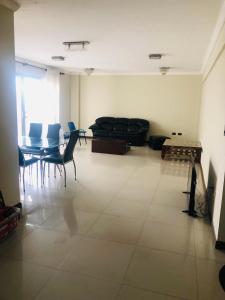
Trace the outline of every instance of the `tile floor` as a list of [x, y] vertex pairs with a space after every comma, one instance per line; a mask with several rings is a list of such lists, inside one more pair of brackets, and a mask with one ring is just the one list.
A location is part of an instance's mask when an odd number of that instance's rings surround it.
[[[174, 299], [203, 300], [225, 300], [225, 294], [220, 287], [218, 280], [218, 271], [225, 262], [225, 254], [214, 249], [213, 237], [210, 225], [202, 219], [193, 219], [180, 212], [186, 207], [185, 195], [181, 193], [186, 189], [188, 168], [187, 163], [162, 161], [159, 152], [152, 151], [148, 147], [134, 148], [125, 156], [101, 154], [92, 154], [89, 145], [76, 146], [75, 154], [77, 165], [77, 182], [73, 181], [72, 165], [68, 167], [68, 185], [66, 190], [63, 186], [63, 179], [58, 175], [55, 180], [52, 170], [49, 178], [46, 178], [46, 185], [43, 189], [35, 178], [27, 176], [27, 189], [25, 195], [21, 192], [24, 211], [24, 216], [16, 233], [0, 245], [0, 300], [112, 300], [170, 300]], [[202, 200], [201, 180], [198, 180], [197, 199]]]

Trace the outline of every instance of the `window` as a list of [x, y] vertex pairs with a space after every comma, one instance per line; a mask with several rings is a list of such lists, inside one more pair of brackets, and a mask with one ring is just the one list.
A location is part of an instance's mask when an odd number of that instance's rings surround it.
[[47, 125], [53, 123], [59, 123], [59, 96], [58, 77], [56, 73], [50, 71], [45, 74], [43, 78], [30, 77], [26, 75], [21, 75], [19, 73], [16, 77], [17, 105], [18, 131], [18, 136], [24, 135], [28, 135], [29, 131], [30, 123], [35, 122], [43, 124], [44, 135], [46, 135]]

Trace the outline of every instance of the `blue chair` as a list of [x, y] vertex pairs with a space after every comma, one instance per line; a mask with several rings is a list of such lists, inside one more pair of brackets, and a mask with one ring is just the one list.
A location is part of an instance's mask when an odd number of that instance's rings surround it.
[[[42, 135], [42, 123], [30, 123], [29, 136], [31, 138], [40, 139]], [[35, 155], [39, 155], [41, 154], [41, 150], [39, 148], [31, 147], [33, 148], [24, 146], [20, 148], [24, 154]]]
[[23, 168], [23, 172], [22, 176], [23, 182], [23, 189], [25, 193], [25, 171], [26, 167], [33, 165], [33, 164], [38, 162], [39, 159], [35, 157], [33, 157], [29, 159], [25, 159], [25, 158], [20, 148], [21, 147], [18, 147], [19, 161], [19, 167]]
[[73, 162], [74, 167], [75, 179], [76, 181], [76, 167], [75, 162], [73, 156], [74, 149], [78, 139], [79, 139], [79, 130], [75, 130], [77, 131], [72, 131], [70, 135], [69, 141], [64, 151], [64, 154], [62, 155], [59, 153], [54, 153], [47, 156], [43, 158], [44, 165], [43, 172], [43, 185], [44, 183], [45, 171], [45, 167], [46, 163], [51, 164], [53, 164], [57, 166], [61, 165], [63, 167], [64, 173], [64, 185], [66, 188], [66, 171], [65, 164], [70, 163], [68, 162]]
[[58, 123], [54, 124], [49, 124], [48, 127], [47, 138], [59, 139], [59, 131], [60, 133], [61, 125]]
[[[49, 124], [48, 127], [47, 137], [48, 139], [52, 139], [59, 140], [60, 136], [59, 138], [59, 134], [61, 127], [62, 126], [58, 123], [54, 124]], [[59, 147], [56, 147], [52, 148], [44, 149], [44, 154], [46, 155], [54, 153], [59, 153]]]
[[[78, 129], [79, 133], [79, 142], [81, 146], [81, 142], [80, 138], [83, 137], [84, 137], [85, 141], [86, 145], [87, 144], [86, 137], [86, 131], [83, 129]], [[77, 130], [76, 127], [75, 123], [71, 121], [69, 122], [68, 123], [68, 127], [70, 132]]]
[[42, 132], [42, 124], [40, 123], [30, 123], [29, 137], [41, 138]]

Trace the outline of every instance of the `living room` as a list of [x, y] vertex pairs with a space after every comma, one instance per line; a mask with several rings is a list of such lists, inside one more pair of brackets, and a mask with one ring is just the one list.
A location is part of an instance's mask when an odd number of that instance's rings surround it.
[[[62, 291], [61, 297], [71, 298], [68, 293], [72, 285], [91, 284], [92, 292], [85, 294], [85, 287], [80, 292], [74, 291], [79, 299], [146, 299], [223, 299], [224, 295], [220, 286], [217, 271], [224, 265], [225, 221], [225, 202], [224, 181], [225, 159], [224, 125], [225, 109], [224, 95], [225, 61], [224, 47], [225, 35], [225, 5], [223, 0], [209, 1], [140, 1], [106, 3], [100, 1], [67, 1], [67, 4], [54, 1], [20, 1], [21, 8], [13, 1], [0, 1], [0, 115], [0, 125], [4, 133], [1, 137], [0, 152], [0, 186], [8, 205], [13, 205], [20, 199], [25, 201], [28, 208], [36, 209], [31, 200], [39, 201], [43, 205], [37, 215], [28, 216], [29, 221], [36, 229], [23, 229], [26, 241], [16, 246], [20, 256], [11, 253], [10, 246], [16, 243], [15, 238], [0, 247], [1, 264], [13, 268], [13, 262], [20, 265], [21, 256], [25, 258], [21, 269], [31, 262], [36, 266], [31, 270], [43, 273], [43, 282], [38, 279], [39, 290], [29, 290], [25, 298], [20, 283], [18, 299], [50, 299]], [[208, 244], [208, 225], [194, 225], [194, 235], [201, 240], [200, 247], [195, 240], [196, 251], [204, 252], [197, 258], [196, 276], [202, 275], [203, 280], [197, 278], [198, 292], [194, 282], [189, 282], [190, 272], [171, 273], [175, 276], [167, 285], [167, 277], [156, 272], [156, 265], [153, 274], [141, 264], [145, 277], [149, 276], [154, 283], [149, 283], [136, 265], [138, 258], [148, 257], [152, 264], [154, 259], [167, 261], [164, 256], [151, 255], [143, 250], [148, 244], [144, 239], [154, 224], [140, 225], [137, 219], [141, 219], [143, 207], [141, 203], [129, 206], [126, 201], [138, 192], [144, 203], [148, 194], [153, 201], [146, 210], [165, 234], [165, 228], [160, 226], [162, 220], [159, 215], [178, 219], [176, 226], [192, 226], [189, 220], [181, 221], [177, 211], [173, 214], [171, 206], [167, 212], [156, 209], [156, 202], [163, 204], [167, 193], [169, 201], [179, 201], [179, 196], [187, 179], [160, 174], [164, 167], [158, 152], [151, 151], [148, 147], [134, 148], [133, 153], [119, 157], [91, 154], [90, 148], [92, 133], [88, 128], [98, 118], [104, 116], [147, 119], [150, 124], [149, 135], [163, 135], [171, 137], [173, 132], [190, 141], [199, 141], [202, 147], [201, 166], [206, 193], [213, 189], [212, 222], [210, 226], [214, 240]], [[50, 179], [46, 186], [49, 190], [39, 188], [32, 194], [33, 184], [28, 183], [28, 192], [24, 194], [19, 189], [17, 139], [16, 102], [13, 84], [15, 76], [14, 65], [14, 35], [13, 18], [15, 23], [15, 48], [17, 67], [31, 70], [51, 68], [58, 73], [60, 86], [59, 109], [59, 121], [66, 130], [68, 121], [73, 121], [78, 127], [87, 130], [88, 144], [82, 143], [76, 147], [75, 154], [78, 160], [78, 183], [73, 183], [71, 170], [69, 168], [68, 189], [62, 189], [62, 178]], [[74, 264], [74, 258], [67, 260], [62, 269], [67, 279], [57, 292], [47, 281], [57, 269], [46, 254], [49, 260], [39, 257], [30, 258], [29, 248], [36, 238], [41, 243], [50, 243], [47, 231], [55, 229], [48, 218], [50, 213], [48, 200], [66, 203], [69, 198], [78, 197], [78, 201], [72, 204], [87, 218], [97, 222], [87, 233], [90, 240], [101, 235], [101, 224], [106, 224], [106, 215], [124, 217], [124, 210], [129, 211], [128, 217], [135, 217], [136, 227], [126, 225], [135, 231], [139, 225], [145, 227], [138, 245], [127, 240], [128, 232], [118, 241], [124, 245], [127, 256], [135, 256], [125, 263], [123, 257], [121, 265], [129, 272], [117, 270], [120, 275], [112, 277], [101, 265], [99, 273], [88, 268], [82, 260], [87, 258], [79, 256], [84, 266]], [[100, 252], [100, 245], [106, 248], [115, 244], [96, 244], [92, 241], [82, 240], [79, 251], [92, 246]], [[72, 49], [74, 45], [62, 45], [67, 41], [83, 41], [90, 42], [80, 46], [86, 49]], [[76, 271], [69, 268], [69, 262], [80, 270], [76, 273], [92, 278], [69, 277]], [[180, 290], [174, 287], [176, 282], [190, 287], [195, 291], [188, 294], [188, 289], [182, 286]], [[169, 244], [160, 246], [170, 252], [185, 251], [173, 248]], [[104, 216], [98, 222], [97, 215], [105, 204]], [[160, 60], [150, 60], [149, 54], [161, 54]], [[192, 252], [188, 249], [188, 264], [193, 267]], [[9, 252], [10, 262], [4, 263], [4, 251]], [[5, 299], [17, 299], [7, 289]], [[93, 195], [93, 201], [89, 203], [83, 193]], [[112, 286], [105, 286], [96, 280], [109, 281]], [[61, 56], [65, 59], [61, 61], [52, 60], [52, 56]], [[119, 195], [113, 204], [112, 198], [115, 190]], [[106, 292], [103, 296], [95, 292], [101, 288]], [[48, 228], [40, 238], [37, 232]], [[54, 286], [63, 278], [59, 273]], [[118, 218], [118, 223], [123, 231], [123, 222]], [[77, 19], [77, 32], [72, 24]], [[79, 244], [80, 233], [74, 239]], [[173, 184], [172, 192], [166, 181]], [[168, 254], [170, 262], [176, 259]], [[137, 251], [141, 244], [143, 253]], [[199, 226], [207, 230], [195, 230]], [[66, 238], [59, 235], [56, 240]], [[112, 218], [109, 224], [117, 222]], [[38, 263], [44, 270], [38, 270]], [[54, 211], [54, 221], [58, 213]], [[131, 244], [136, 249], [132, 253]], [[119, 209], [115, 206], [124, 203]], [[8, 271], [7, 278], [13, 275]], [[109, 264], [113, 270], [113, 261]], [[208, 264], [203, 265], [204, 258]], [[135, 279], [134, 272], [139, 274]], [[159, 276], [158, 282], [154, 276]], [[203, 273], [209, 274], [204, 278]], [[166, 70], [159, 69], [166, 66]], [[179, 276], [186, 278], [179, 280]], [[187, 266], [183, 263], [185, 271]]]

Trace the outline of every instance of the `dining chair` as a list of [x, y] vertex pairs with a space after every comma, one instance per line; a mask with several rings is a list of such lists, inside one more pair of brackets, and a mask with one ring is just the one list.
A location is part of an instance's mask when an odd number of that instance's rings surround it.
[[41, 138], [42, 132], [42, 124], [40, 123], [30, 123], [29, 137]]
[[51, 154], [43, 158], [44, 165], [43, 170], [43, 184], [44, 186], [45, 170], [46, 163], [50, 164], [59, 165], [63, 167], [64, 173], [64, 185], [66, 188], [66, 171], [65, 164], [72, 162], [74, 167], [75, 181], [76, 179], [76, 167], [75, 162], [73, 156], [74, 149], [76, 144], [79, 137], [79, 130], [75, 130], [77, 131], [72, 131], [70, 135], [69, 141], [65, 149], [63, 154], [57, 153]]
[[[30, 123], [29, 136], [31, 138], [37, 139], [41, 139], [42, 133], [42, 123]], [[24, 154], [35, 155], [39, 155], [40, 153], [40, 149], [36, 147], [32, 147], [22, 146], [21, 149], [23, 153]]]
[[57, 123], [55, 124], [49, 124], [48, 127], [47, 138], [59, 139], [59, 133], [61, 128], [61, 124]]
[[23, 168], [22, 181], [23, 179], [23, 190], [25, 193], [25, 171], [26, 167], [30, 166], [38, 162], [39, 159], [35, 157], [32, 157], [28, 159], [25, 159], [24, 155], [20, 148], [21, 147], [18, 147], [19, 161], [19, 167], [22, 168]]
[[[83, 137], [84, 137], [85, 141], [86, 145], [87, 144], [86, 137], [86, 131], [83, 129], [78, 129], [79, 133], [79, 143], [81, 146], [81, 142], [80, 138]], [[68, 127], [70, 132], [77, 130], [76, 127], [75, 123], [71, 121], [69, 122], [68, 123]]]
[[[52, 139], [59, 140], [60, 136], [59, 135], [61, 127], [62, 126], [58, 123], [54, 124], [49, 124], [48, 127], [47, 137], [48, 139]], [[57, 147], [49, 148], [44, 149], [44, 155], [52, 154], [57, 153], [59, 153], [60, 149], [59, 151], [59, 146], [55, 146]]]

